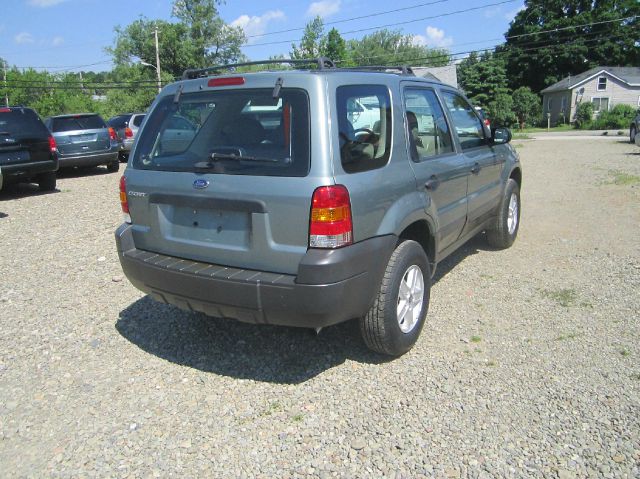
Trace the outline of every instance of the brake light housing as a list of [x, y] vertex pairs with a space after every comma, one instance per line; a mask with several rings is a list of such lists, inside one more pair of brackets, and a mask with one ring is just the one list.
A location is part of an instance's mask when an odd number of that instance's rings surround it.
[[231, 86], [240, 85], [244, 85], [245, 81], [244, 77], [223, 77], [219, 78], [214, 78], [209, 80], [207, 84], [210, 87]]
[[126, 138], [132, 138], [133, 136], [133, 132], [131, 128], [129, 127], [125, 127], [124, 132], [125, 139]]
[[56, 141], [54, 137], [50, 135], [48, 138], [48, 141], [51, 154], [52, 153], [57, 153], [57, 145]]
[[113, 127], [109, 127], [108, 129], [110, 140], [115, 141], [118, 139], [117, 135]]
[[128, 200], [126, 192], [126, 180], [124, 174], [120, 179], [119, 185], [120, 193], [120, 201], [121, 207], [124, 217], [124, 221], [130, 224], [131, 220], [128, 203]]
[[349, 192], [345, 186], [339, 185], [318, 187], [313, 193], [310, 216], [309, 239], [309, 247], [316, 248], [335, 249], [353, 244], [353, 227]]

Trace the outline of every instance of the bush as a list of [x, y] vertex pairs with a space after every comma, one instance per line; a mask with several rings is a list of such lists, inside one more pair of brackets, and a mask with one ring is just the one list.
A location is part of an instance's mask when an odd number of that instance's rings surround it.
[[623, 104], [619, 104], [614, 106], [611, 110], [602, 112], [600, 114], [593, 124], [593, 129], [626, 129], [631, 123], [637, 111], [631, 106]]
[[593, 114], [593, 104], [590, 102], [582, 102], [577, 106], [576, 112], [575, 127], [578, 129], [588, 129], [591, 127]]

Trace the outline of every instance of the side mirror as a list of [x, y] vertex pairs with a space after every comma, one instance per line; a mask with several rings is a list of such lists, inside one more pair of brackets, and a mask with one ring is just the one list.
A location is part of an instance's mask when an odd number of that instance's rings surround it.
[[510, 142], [512, 138], [512, 134], [509, 128], [496, 128], [492, 133], [491, 139], [493, 144], [505, 144]]

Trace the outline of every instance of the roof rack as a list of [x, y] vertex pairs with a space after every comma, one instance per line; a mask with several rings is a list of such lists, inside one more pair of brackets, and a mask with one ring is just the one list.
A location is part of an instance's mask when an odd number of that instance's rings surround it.
[[363, 71], [386, 72], [391, 71], [398, 70], [400, 74], [405, 75], [411, 76], [415, 76], [415, 75], [411, 67], [407, 65], [392, 66], [375, 65], [371, 66], [363, 66], [347, 67], [341, 68], [341, 70], [352, 71]]
[[293, 65], [311, 65], [315, 64], [319, 70], [330, 69], [336, 69], [334, 62], [330, 59], [325, 57], [317, 57], [319, 58], [305, 59], [281, 59], [265, 60], [206, 67], [199, 69], [188, 69], [184, 71], [182, 79], [193, 79], [211, 74], [218, 74], [224, 70], [233, 70], [239, 67], [258, 65], [280, 64], [285, 63]]

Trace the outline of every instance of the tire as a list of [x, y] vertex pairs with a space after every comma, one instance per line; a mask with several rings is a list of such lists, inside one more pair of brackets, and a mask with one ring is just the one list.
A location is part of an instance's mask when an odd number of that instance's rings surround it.
[[55, 190], [56, 186], [56, 182], [57, 180], [55, 172], [49, 172], [38, 175], [37, 180], [38, 185], [40, 191], [51, 191]]
[[487, 240], [490, 246], [500, 249], [505, 249], [509, 247], [514, 243], [519, 229], [521, 212], [520, 193], [519, 186], [515, 180], [509, 178], [505, 190], [505, 194], [501, 202], [494, 226], [486, 231], [487, 236]]
[[635, 125], [632, 125], [630, 128], [630, 143], [635, 143], [636, 129]]
[[[374, 351], [391, 356], [399, 356], [409, 351], [417, 341], [424, 324], [428, 309], [431, 283], [430, 269], [428, 259], [422, 247], [416, 241], [406, 240], [397, 246], [390, 258], [376, 298], [370, 310], [360, 321], [361, 334], [366, 345]], [[402, 308], [407, 307], [405, 298], [410, 300], [406, 314], [402, 315]], [[401, 294], [401, 288], [404, 284], [403, 290], [406, 294]]]
[[119, 162], [123, 163], [127, 163], [128, 161], [128, 153], [120, 152], [119, 153], [118, 158]]
[[110, 163], [106, 165], [107, 167], [108, 172], [114, 173], [119, 171], [120, 163], [119, 159], [117, 157], [115, 160]]

